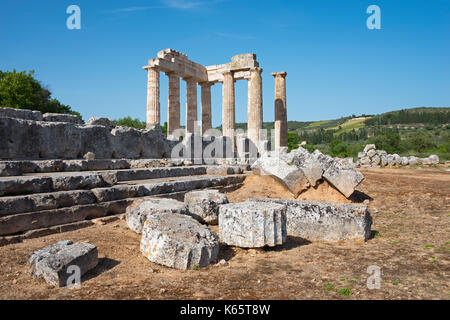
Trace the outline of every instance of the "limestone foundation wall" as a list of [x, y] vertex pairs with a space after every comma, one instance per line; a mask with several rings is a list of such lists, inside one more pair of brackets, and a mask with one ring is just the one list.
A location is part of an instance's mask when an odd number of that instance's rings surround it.
[[79, 159], [89, 152], [94, 152], [96, 159], [125, 158], [158, 158], [169, 157], [173, 142], [167, 140], [159, 126], [149, 130], [138, 130], [133, 128], [86, 124], [82, 125], [69, 122], [63, 122], [27, 120], [31, 118], [40, 119], [39, 115], [36, 111], [20, 110], [18, 116], [22, 116], [22, 119], [9, 117], [3, 115], [15, 115], [8, 109], [0, 109], [0, 159], [8, 160], [33, 159]]

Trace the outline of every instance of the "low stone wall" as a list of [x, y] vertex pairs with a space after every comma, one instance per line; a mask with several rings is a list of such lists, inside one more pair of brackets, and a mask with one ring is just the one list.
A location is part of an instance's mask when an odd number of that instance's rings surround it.
[[[73, 116], [63, 115], [43, 115], [36, 111], [0, 108], [0, 159], [79, 159], [89, 152], [94, 153], [97, 159], [114, 158], [161, 158], [170, 156], [170, 151], [175, 142], [167, 140], [161, 129], [157, 127], [151, 130], [141, 130], [125, 127], [114, 127], [99, 125], [82, 125], [72, 121]], [[54, 120], [64, 120], [65, 122], [54, 122]], [[46, 119], [52, 121], [40, 121]]]
[[377, 150], [375, 144], [369, 144], [365, 146], [364, 151], [358, 153], [358, 159], [357, 166], [365, 168], [370, 167], [374, 167], [397, 166], [420, 165], [427, 165], [425, 166], [435, 165], [439, 164], [439, 157], [436, 155], [431, 155], [426, 158], [420, 158], [413, 156], [406, 157], [402, 157], [397, 154], [389, 154], [383, 150]]

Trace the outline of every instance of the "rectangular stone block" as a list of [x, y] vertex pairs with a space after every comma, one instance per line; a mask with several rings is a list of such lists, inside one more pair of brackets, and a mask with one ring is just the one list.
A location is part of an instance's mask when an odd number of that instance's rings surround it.
[[358, 204], [339, 203], [299, 200], [275, 199], [250, 199], [253, 201], [286, 204], [287, 228], [288, 235], [296, 236], [311, 240], [325, 240], [329, 241], [352, 240], [362, 240], [367, 241], [371, 233], [372, 218], [366, 205]]
[[[61, 287], [74, 284], [78, 280], [81, 282], [81, 276], [98, 265], [98, 251], [96, 246], [88, 243], [82, 242], [74, 243], [69, 240], [63, 240], [55, 244], [46, 247], [31, 254], [28, 262], [32, 267], [31, 276], [34, 278], [44, 278], [50, 284], [56, 287]], [[76, 281], [71, 281], [76, 273], [79, 277]]]

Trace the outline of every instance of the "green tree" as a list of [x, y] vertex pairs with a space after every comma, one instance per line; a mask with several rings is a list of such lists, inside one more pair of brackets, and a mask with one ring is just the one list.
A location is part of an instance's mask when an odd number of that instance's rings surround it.
[[376, 145], [377, 149], [381, 150], [385, 150], [386, 152], [391, 154], [396, 153], [400, 153], [404, 151], [405, 147], [401, 140], [401, 138], [399, 134], [395, 132], [385, 131], [386, 132], [381, 132], [372, 137], [368, 139], [367, 143]]
[[294, 132], [288, 132], [288, 147], [289, 153], [291, 150], [298, 149], [299, 140], [299, 136]]
[[337, 140], [333, 140], [330, 144], [329, 152], [331, 156], [335, 157], [339, 157], [343, 158], [348, 156], [349, 152], [348, 147], [343, 141], [336, 139]]
[[62, 104], [56, 99], [52, 99], [50, 90], [42, 86], [40, 82], [34, 78], [34, 70], [28, 72], [24, 71], [18, 72], [14, 70], [11, 72], [6, 72], [0, 71], [0, 107], [7, 108], [13, 108], [35, 110], [45, 113], [57, 113], [72, 114], [77, 116], [82, 119], [81, 115], [77, 112], [73, 111], [70, 106]]
[[410, 149], [418, 152], [423, 152], [437, 147], [430, 133], [423, 130], [419, 130], [415, 132], [414, 132], [409, 135], [407, 140], [408, 146]]
[[114, 120], [114, 123], [118, 126], [124, 126], [142, 130], [146, 128], [146, 122], [142, 121], [141, 121], [137, 118], [133, 119], [129, 116], [116, 120]]

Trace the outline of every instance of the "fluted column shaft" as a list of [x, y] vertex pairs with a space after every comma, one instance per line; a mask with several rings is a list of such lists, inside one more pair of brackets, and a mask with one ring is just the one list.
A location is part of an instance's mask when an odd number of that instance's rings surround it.
[[235, 95], [234, 80], [232, 72], [224, 73], [222, 92], [223, 97], [222, 114], [222, 121], [223, 135], [232, 138], [233, 151], [235, 145], [234, 141], [235, 121]]
[[271, 73], [275, 78], [275, 149], [278, 149], [280, 147], [286, 147], [288, 144], [288, 137], [287, 118], [286, 95], [286, 81], [285, 79], [287, 74], [288, 73], [284, 72]]
[[206, 131], [212, 128], [211, 104], [211, 89], [212, 83], [202, 83], [201, 86], [201, 101], [202, 123], [202, 135], [204, 135]]
[[248, 82], [248, 137], [257, 147], [260, 140], [261, 129], [263, 128], [263, 122], [262, 89], [262, 80], [261, 76], [262, 68], [252, 68], [250, 71], [250, 78]]
[[167, 73], [168, 78], [169, 82], [168, 108], [168, 123], [167, 121], [168, 128], [167, 130], [168, 136], [172, 135], [174, 131], [180, 128], [180, 77], [173, 73]]
[[186, 79], [186, 92], [187, 96], [186, 101], [186, 133], [195, 133], [195, 129], [197, 118], [197, 81], [190, 79]]
[[160, 125], [160, 73], [158, 69], [154, 68], [149, 68], [148, 71], [147, 96], [147, 111], [146, 120], [147, 128], [151, 128], [156, 125]]

